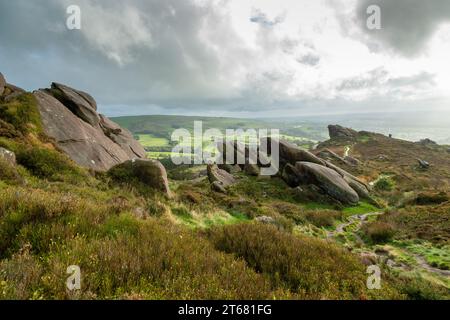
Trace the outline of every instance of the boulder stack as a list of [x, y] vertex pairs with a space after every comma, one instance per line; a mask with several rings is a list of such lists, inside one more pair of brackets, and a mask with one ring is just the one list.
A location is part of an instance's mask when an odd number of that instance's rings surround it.
[[[321, 154], [325, 159], [322, 159], [308, 151], [304, 150], [289, 142], [281, 139], [273, 142], [270, 137], [262, 139], [261, 146], [267, 146], [267, 153], [262, 156], [258, 153], [258, 157], [269, 158], [273, 156], [270, 147], [274, 142], [279, 144], [279, 162], [280, 166], [279, 175], [290, 187], [295, 188], [300, 186], [307, 187], [309, 191], [313, 185], [323, 194], [337, 202], [348, 205], [354, 205], [358, 203], [361, 198], [370, 199], [370, 193], [367, 184], [348, 172], [326, 160], [328, 158], [338, 160], [344, 164], [349, 164], [346, 160], [330, 150], [326, 150]], [[258, 166], [247, 163], [249, 157], [247, 148], [245, 148], [245, 154], [240, 155], [247, 160], [243, 170], [250, 175], [258, 175]], [[339, 136], [346, 137], [352, 136], [356, 131], [338, 126], [330, 126], [335, 134]], [[232, 145], [224, 144], [224, 148], [219, 148], [223, 153], [223, 159], [227, 158], [226, 150], [231, 150], [236, 154], [234, 158], [230, 156], [229, 158], [236, 160], [236, 155], [239, 151]], [[227, 180], [233, 177], [222, 169], [222, 171], [227, 174]], [[227, 168], [237, 165], [237, 163], [227, 164]], [[212, 166], [209, 172], [218, 172]], [[212, 183], [218, 179], [210, 179]]]
[[343, 127], [339, 125], [329, 125], [328, 127], [330, 139], [353, 139], [357, 137], [358, 136], [358, 132], [352, 129]]
[[40, 90], [33, 92], [37, 102], [45, 133], [54, 140], [58, 148], [64, 152], [79, 165], [97, 171], [106, 171], [115, 166], [129, 160], [146, 158], [145, 150], [133, 137], [129, 131], [121, 127], [106, 117], [96, 112], [97, 105], [94, 99], [88, 94], [54, 82], [51, 89]]

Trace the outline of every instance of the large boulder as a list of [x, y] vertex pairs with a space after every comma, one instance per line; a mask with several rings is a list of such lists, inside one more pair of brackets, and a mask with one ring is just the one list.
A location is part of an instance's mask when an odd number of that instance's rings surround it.
[[325, 160], [333, 160], [346, 165], [351, 165], [351, 164], [347, 162], [344, 158], [340, 156], [333, 151], [327, 148], [322, 150], [315, 154], [321, 158]]
[[355, 176], [346, 171], [335, 165], [330, 162], [326, 161], [325, 165], [329, 168], [337, 172], [341, 177], [350, 179], [355, 181], [363, 185], [368, 189], [368, 185], [366, 183]]
[[58, 83], [52, 83], [51, 88], [48, 92], [52, 95], [68, 108], [76, 115], [81, 119], [86, 122], [92, 126], [96, 126], [100, 123], [100, 119], [99, 115], [96, 111], [97, 105], [94, 99], [90, 95], [86, 93], [69, 87]]
[[[283, 139], [280, 139], [273, 142], [278, 143], [279, 147], [279, 151], [280, 163], [284, 164], [289, 163], [293, 165], [297, 162], [309, 162], [318, 164], [325, 165], [324, 161], [312, 153], [302, 149], [295, 145]], [[268, 153], [272, 156], [271, 144], [272, 144], [272, 137], [262, 138], [261, 144], [266, 144], [268, 147]]]
[[145, 151], [138, 141], [136, 141], [131, 133], [126, 129], [122, 128], [117, 124], [105, 116], [100, 113], [100, 125], [105, 135], [122, 148], [132, 159], [134, 157], [143, 158], [147, 157]]
[[[62, 103], [46, 90], [39, 90], [34, 93], [37, 103], [45, 133], [54, 140], [58, 148], [64, 152], [79, 165], [88, 168], [98, 171], [107, 171], [112, 167], [135, 158], [145, 158], [145, 151], [133, 138], [127, 131], [121, 128], [105, 117], [101, 117], [97, 115], [100, 125], [100, 119], [102, 119], [101, 125], [94, 126], [82, 119], [67, 106]], [[96, 113], [92, 105], [92, 112]]]
[[207, 168], [207, 172], [208, 178], [211, 184], [213, 184], [217, 182], [219, 184], [224, 188], [226, 188], [236, 183], [236, 181], [234, 177], [230, 174], [224, 170], [218, 168], [218, 166], [214, 164], [210, 164]]
[[293, 165], [289, 164], [287, 164], [283, 169], [281, 176], [281, 177], [286, 183], [288, 185], [293, 188], [297, 187], [301, 184], [301, 180], [300, 173]]
[[371, 199], [369, 189], [363, 184], [347, 176], [343, 176], [344, 179], [353, 190], [357, 193], [360, 198], [365, 199]]
[[357, 204], [359, 201], [359, 196], [349, 185], [340, 174], [333, 170], [324, 166], [318, 164], [307, 162], [296, 162], [296, 169], [312, 183], [318, 186], [330, 196], [344, 204]]
[[137, 180], [145, 185], [165, 193], [169, 197], [171, 196], [171, 192], [169, 188], [168, 180], [166, 171], [163, 165], [159, 161], [147, 159], [135, 159], [133, 160], [129, 160], [114, 167], [109, 170], [110, 175], [120, 181], [127, 182]]
[[357, 137], [358, 136], [358, 132], [352, 129], [343, 127], [339, 125], [329, 125], [328, 127], [330, 139], [353, 139]]
[[2, 73], [0, 73], [0, 95], [1, 97], [4, 91], [5, 85], [6, 87], [6, 81]]

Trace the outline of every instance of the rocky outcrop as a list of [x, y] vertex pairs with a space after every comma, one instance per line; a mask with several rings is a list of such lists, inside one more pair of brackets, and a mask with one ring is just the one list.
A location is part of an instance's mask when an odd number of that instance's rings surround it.
[[438, 144], [434, 141], [428, 138], [427, 138], [420, 140], [418, 143], [424, 146], [437, 146]]
[[12, 100], [22, 94], [25, 93], [25, 90], [11, 84], [7, 83], [5, 78], [1, 72], [0, 75], [0, 97], [2, 97], [3, 101], [8, 102]]
[[[311, 153], [305, 150], [301, 149], [295, 145], [284, 140], [279, 140], [279, 149], [280, 163], [289, 163], [294, 165], [298, 162], [309, 162], [324, 165], [325, 163], [323, 160]], [[268, 138], [269, 146], [271, 142], [271, 138]]]
[[45, 133], [54, 140], [57, 147], [64, 152], [79, 165], [88, 168], [98, 171], [106, 171], [113, 167], [126, 161], [138, 158], [145, 158], [145, 151], [139, 143], [134, 140], [130, 132], [122, 128], [106, 117], [96, 113], [96, 103], [91, 96], [83, 92], [58, 84], [53, 84], [52, 89], [40, 90], [34, 92]]
[[227, 188], [232, 185], [236, 183], [236, 181], [234, 177], [230, 174], [224, 170], [220, 169], [219, 169], [217, 165], [208, 165], [207, 170], [207, 172], [208, 178], [214, 190], [222, 192]]
[[117, 124], [105, 116], [100, 114], [100, 125], [105, 135], [122, 148], [128, 155], [131, 158], [137, 157], [138, 158], [145, 158], [146, 156], [145, 151], [138, 141], [136, 141], [131, 133], [127, 130], [122, 128]]
[[335, 171], [324, 166], [308, 162], [297, 162], [296, 169], [312, 183], [318, 186], [329, 195], [344, 204], [357, 204], [359, 201], [359, 196], [349, 185], [344, 179], [344, 178]]
[[325, 160], [333, 160], [339, 163], [350, 166], [353, 166], [353, 164], [349, 162], [345, 159], [333, 151], [327, 148], [326, 149], [320, 150], [316, 155]]
[[426, 161], [421, 159], [417, 159], [418, 163], [419, 163], [419, 167], [422, 169], [429, 169], [430, 165], [429, 162]]
[[0, 96], [2, 96], [6, 85], [6, 81], [2, 73], [0, 73]]
[[[278, 142], [280, 166], [279, 176], [292, 188], [301, 187], [306, 188], [308, 199], [314, 192], [312, 186], [318, 187], [322, 194], [316, 197], [322, 199], [326, 197], [334, 202], [339, 202], [343, 204], [357, 204], [360, 198], [370, 199], [370, 191], [367, 184], [348, 172], [335, 165], [326, 159], [333, 159], [344, 164], [351, 166], [349, 162], [332, 151], [328, 149], [323, 150], [317, 154], [325, 158], [323, 159], [308, 151], [302, 149], [293, 144], [283, 140], [273, 141], [270, 137], [261, 139], [261, 144], [268, 147], [267, 154], [263, 154], [263, 157], [273, 157], [271, 148], [272, 142]], [[246, 163], [243, 167], [245, 172], [249, 175], [257, 176], [261, 165], [258, 158], [258, 165], [251, 165], [247, 163], [248, 159], [248, 146], [244, 152], [239, 153], [242, 157], [247, 156]], [[227, 159], [227, 152], [231, 151], [234, 152], [234, 158], [230, 156], [232, 160], [236, 161], [236, 156], [240, 151], [231, 143], [226, 143], [218, 147], [223, 154], [223, 158]], [[231, 169], [234, 165], [219, 165], [230, 173], [235, 173]], [[220, 179], [210, 179], [212, 183]], [[212, 166], [208, 171], [215, 172]], [[226, 177], [232, 179], [232, 174]], [[257, 157], [261, 157], [260, 153]], [[219, 189], [218, 185], [215, 189]]]
[[328, 127], [330, 139], [353, 139], [357, 137], [358, 136], [358, 132], [352, 129], [343, 127], [339, 125], [329, 125]]
[[97, 108], [97, 105], [94, 99], [88, 94], [84, 92], [76, 90], [64, 85], [57, 83], [52, 83], [51, 88], [47, 91], [64, 105], [72, 111], [78, 117], [92, 126], [97, 126], [100, 122], [100, 115], [96, 112]]
[[170, 190], [166, 171], [163, 165], [158, 161], [147, 159], [132, 159], [134, 160], [129, 160], [114, 167], [109, 170], [109, 175], [119, 181], [126, 182], [132, 182], [136, 180], [150, 187], [162, 192], [170, 197], [172, 195]]

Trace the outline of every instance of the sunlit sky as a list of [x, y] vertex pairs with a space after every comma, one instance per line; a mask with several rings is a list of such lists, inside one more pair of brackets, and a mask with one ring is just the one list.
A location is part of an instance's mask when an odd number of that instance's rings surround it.
[[[97, 99], [101, 111], [109, 115], [142, 114], [184, 114], [258, 117], [273, 116], [287, 117], [308, 114], [428, 110], [448, 116], [450, 107], [450, 0], [225, 0], [96, 0], [20, 0], [14, 1], [0, 0], [0, 70], [10, 82], [30, 90], [48, 86], [52, 81], [61, 82], [89, 92]], [[65, 25], [67, 5], [80, 5], [82, 30], [68, 30]], [[381, 7], [381, 30], [367, 30], [367, 7], [373, 3]]]

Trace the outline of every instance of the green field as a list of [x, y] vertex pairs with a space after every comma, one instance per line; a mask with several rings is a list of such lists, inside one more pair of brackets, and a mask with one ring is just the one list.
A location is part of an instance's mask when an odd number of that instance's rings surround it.
[[168, 139], [159, 137], [155, 137], [154, 135], [148, 134], [137, 134], [136, 136], [143, 147], [162, 147], [170, 145]]
[[[226, 135], [226, 130], [229, 129], [235, 130], [240, 129], [244, 130], [255, 129], [280, 129], [280, 137], [305, 149], [309, 149], [316, 144], [319, 138], [325, 139], [327, 135], [322, 132], [327, 128], [316, 125], [299, 125], [296, 123], [288, 123], [277, 121], [246, 119], [222, 118], [198, 117], [176, 116], [141, 116], [137, 117], [125, 117], [113, 118], [116, 122], [130, 130], [146, 150], [149, 157], [155, 159], [161, 159], [170, 158], [173, 147], [177, 145], [182, 146], [190, 146], [197, 145], [201, 140], [202, 146], [212, 153], [215, 149], [210, 147], [212, 142], [193, 135], [195, 121], [202, 121], [203, 127], [203, 133], [208, 129], [219, 129], [224, 135], [227, 140], [238, 137], [234, 136]], [[175, 130], [182, 128], [187, 129], [192, 135], [191, 140], [183, 141], [179, 142], [171, 141], [172, 134]], [[238, 140], [245, 143], [250, 142], [239, 139]]]
[[250, 129], [280, 129], [280, 134], [291, 138], [295, 141], [312, 142], [323, 141], [328, 139], [327, 127], [322, 123], [305, 122], [293, 120], [253, 119], [243, 119], [219, 117], [172, 116], [156, 115], [150, 115], [146, 116], [132, 116], [111, 118], [120, 125], [126, 128], [136, 135], [143, 134], [149, 134], [155, 137], [161, 137], [169, 140], [173, 132], [177, 129], [183, 128], [188, 130], [189, 132], [193, 132], [195, 121], [201, 121], [203, 125], [203, 132], [208, 129], [215, 128], [220, 130], [225, 134], [225, 129], [241, 129], [245, 130]]

